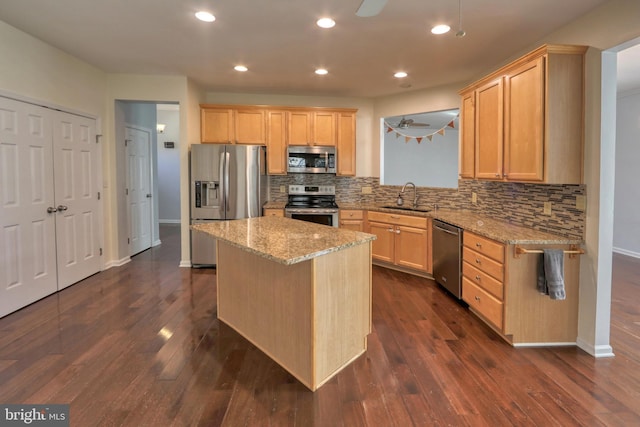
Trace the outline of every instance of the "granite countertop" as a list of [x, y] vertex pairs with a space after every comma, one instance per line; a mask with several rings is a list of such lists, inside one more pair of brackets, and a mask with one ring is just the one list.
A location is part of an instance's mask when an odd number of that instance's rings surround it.
[[191, 229], [206, 233], [218, 239], [245, 250], [279, 263], [289, 265], [305, 261], [329, 253], [338, 251], [374, 240], [376, 236], [371, 234], [325, 226], [309, 222], [280, 217], [259, 217], [253, 218], [225, 221], [217, 221], [209, 223], [192, 225]]
[[581, 245], [583, 240], [561, 236], [493, 219], [474, 212], [462, 210], [448, 210], [440, 209], [428, 212], [410, 211], [388, 208], [375, 205], [353, 204], [340, 204], [340, 209], [358, 209], [438, 219], [466, 230], [491, 239], [507, 244], [564, 244]]

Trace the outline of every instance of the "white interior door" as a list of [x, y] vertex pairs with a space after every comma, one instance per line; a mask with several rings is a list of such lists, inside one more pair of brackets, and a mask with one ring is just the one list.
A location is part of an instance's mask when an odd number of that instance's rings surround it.
[[0, 317], [14, 311], [56, 291], [56, 264], [54, 190], [53, 186], [51, 122], [49, 110], [36, 106], [0, 97]]
[[64, 288], [99, 271], [100, 267], [99, 215], [97, 159], [98, 145], [95, 138], [95, 120], [71, 114], [55, 111], [53, 117], [54, 177], [56, 206], [58, 210], [56, 214], [56, 233], [58, 276], [58, 289]]
[[127, 168], [127, 186], [129, 213], [129, 223], [130, 255], [134, 255], [151, 247], [152, 243], [152, 210], [151, 206], [152, 194], [151, 183], [151, 136], [150, 131], [126, 126], [125, 133]]

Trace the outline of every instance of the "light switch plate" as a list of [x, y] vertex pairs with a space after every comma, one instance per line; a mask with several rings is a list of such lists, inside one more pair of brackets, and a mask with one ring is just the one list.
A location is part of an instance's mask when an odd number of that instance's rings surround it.
[[544, 202], [544, 209], [543, 213], [546, 215], [551, 215], [552, 208], [552, 204], [549, 200], [548, 202]]
[[477, 194], [476, 192], [472, 192], [472, 203], [475, 204], [477, 203]]
[[586, 196], [581, 195], [577, 195], [579, 196], [576, 196], [576, 209], [583, 211], [586, 209]]
[[283, 185], [281, 185], [280, 188], [280, 193], [285, 193], [286, 191], [286, 187]]
[[372, 194], [372, 187], [368, 186], [363, 186], [361, 189], [362, 194]]

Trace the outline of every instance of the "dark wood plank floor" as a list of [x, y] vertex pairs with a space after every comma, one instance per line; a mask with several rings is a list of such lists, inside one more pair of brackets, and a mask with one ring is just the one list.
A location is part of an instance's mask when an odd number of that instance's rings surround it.
[[557, 426], [640, 425], [640, 260], [614, 255], [612, 343], [617, 357], [597, 360], [576, 348], [536, 349], [513, 349], [431, 281], [374, 267], [373, 332], [368, 339], [368, 352], [313, 394], [272, 361], [216, 318], [215, 270], [179, 268], [179, 227], [163, 227], [162, 245], [138, 255], [129, 264], [103, 272], [0, 320], [0, 403], [70, 403], [72, 426], [357, 426], [508, 425]]

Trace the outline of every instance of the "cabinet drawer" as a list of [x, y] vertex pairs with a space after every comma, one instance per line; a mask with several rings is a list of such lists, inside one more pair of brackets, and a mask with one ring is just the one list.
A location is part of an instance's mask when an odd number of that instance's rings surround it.
[[467, 247], [463, 247], [463, 260], [474, 266], [480, 270], [488, 274], [499, 281], [504, 281], [504, 265], [490, 258], [472, 250]]
[[472, 233], [466, 232], [463, 235], [463, 239], [464, 245], [472, 249], [501, 263], [504, 263], [505, 246], [503, 244], [487, 238], [482, 237]]
[[427, 228], [427, 218], [409, 216], [407, 215], [391, 214], [373, 211], [369, 211], [367, 215], [369, 220], [372, 221], [383, 222], [393, 224], [425, 229]]
[[501, 301], [503, 300], [503, 282], [496, 279], [476, 268], [467, 262], [463, 262], [462, 270], [464, 275], [467, 279], [491, 294]]
[[339, 217], [340, 219], [353, 220], [362, 220], [364, 216], [363, 211], [359, 210], [341, 209], [339, 212]]
[[485, 318], [496, 326], [497, 326], [501, 332], [503, 328], [503, 303], [492, 296], [487, 292], [473, 283], [465, 277], [463, 277], [462, 288], [462, 296], [464, 301], [471, 307]]
[[273, 216], [284, 217], [284, 211], [283, 209], [269, 208], [264, 208], [263, 211], [263, 215], [266, 216]]

